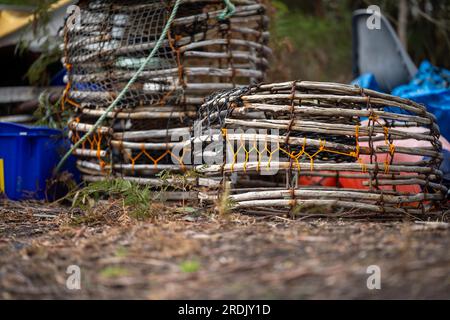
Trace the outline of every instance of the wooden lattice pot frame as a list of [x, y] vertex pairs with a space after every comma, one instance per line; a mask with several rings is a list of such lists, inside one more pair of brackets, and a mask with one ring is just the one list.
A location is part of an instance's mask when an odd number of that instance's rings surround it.
[[[425, 107], [409, 100], [349, 85], [303, 81], [256, 85], [216, 94], [207, 100], [200, 110], [202, 127], [207, 128], [201, 141], [218, 141], [224, 145], [222, 151], [215, 154], [222, 163], [197, 166], [197, 170], [210, 180], [221, 181], [220, 188], [202, 193], [201, 198], [213, 204], [223, 191], [225, 185], [230, 186], [229, 203], [239, 211], [262, 214], [279, 214], [327, 216], [363, 216], [396, 217], [432, 215], [441, 213], [447, 190], [441, 183], [442, 173], [439, 168], [442, 159], [438, 128], [435, 117], [427, 111]], [[265, 170], [271, 174], [261, 175]], [[207, 132], [216, 129], [214, 133]]]
[[[270, 53], [267, 28], [268, 19], [265, 15], [265, 7], [257, 0], [233, 0], [236, 10], [230, 18], [221, 19], [225, 7], [223, 0], [183, 0], [165, 40], [155, 56], [113, 111], [107, 114], [106, 122], [74, 152], [78, 158], [77, 164], [86, 181], [103, 180], [107, 176], [120, 177], [160, 187], [161, 180], [154, 176], [163, 170], [182, 171], [190, 168], [179, 155], [172, 153], [172, 148], [179, 143], [170, 141], [173, 134], [189, 132], [197, 115], [198, 107], [204, 102], [204, 98], [216, 90], [224, 90], [263, 81], [268, 64], [267, 57]], [[70, 122], [71, 136], [74, 143], [84, 135], [101, 116], [141, 65], [155, 45], [162, 32], [173, 6], [171, 1], [134, 0], [130, 1], [99, 0], [95, 1], [79, 1], [81, 24], [70, 27], [68, 23], [63, 31], [64, 41], [64, 63], [68, 71], [67, 84], [63, 99], [64, 107], [76, 109], [76, 115]]]

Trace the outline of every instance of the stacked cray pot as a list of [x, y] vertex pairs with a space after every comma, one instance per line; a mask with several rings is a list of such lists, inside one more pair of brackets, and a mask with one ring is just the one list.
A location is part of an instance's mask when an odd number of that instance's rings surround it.
[[[234, 0], [235, 11], [231, 17], [223, 17], [226, 8], [222, 0], [182, 0], [176, 15], [161, 46], [135, 82], [92, 135], [73, 152], [78, 158], [77, 165], [85, 181], [96, 181], [111, 177], [119, 177], [158, 187], [163, 183], [171, 184], [170, 179], [161, 179], [161, 175], [168, 171], [181, 173], [192, 168], [191, 157], [176, 149], [184, 143], [182, 139], [190, 136], [197, 112], [205, 97], [216, 91], [234, 88], [261, 82], [264, 78], [268, 63], [267, 58], [271, 52], [267, 46], [268, 38], [268, 19], [265, 15], [265, 7], [257, 0]], [[87, 133], [124, 88], [153, 49], [165, 26], [175, 1], [147, 0], [133, 0], [129, 1], [107, 0], [84, 1], [80, 0], [78, 4], [80, 11], [78, 23], [67, 23], [63, 31], [64, 63], [67, 69], [67, 85], [63, 99], [64, 107], [73, 109], [76, 113], [69, 123], [71, 138], [74, 143]]]
[[441, 214], [447, 190], [442, 183], [443, 174], [439, 169], [442, 160], [440, 135], [435, 117], [427, 111], [425, 107], [409, 100], [349, 85], [303, 81], [255, 85], [219, 93], [209, 98], [200, 109], [200, 121], [204, 128], [208, 128], [199, 139], [205, 150], [210, 150], [209, 163], [197, 166], [197, 171], [203, 175], [208, 186], [217, 186], [201, 194], [201, 199], [213, 205], [225, 192], [228, 196], [229, 205], [243, 212], [264, 215], [278, 215], [334, 217], [376, 217], [386, 219], [393, 219]]

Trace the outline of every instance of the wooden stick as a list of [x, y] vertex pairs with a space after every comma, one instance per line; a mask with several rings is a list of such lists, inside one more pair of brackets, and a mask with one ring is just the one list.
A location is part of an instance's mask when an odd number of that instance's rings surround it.
[[[186, 76], [206, 76], [229, 77], [233, 76], [242, 77], [252, 77], [259, 78], [263, 77], [263, 72], [259, 70], [241, 69], [242, 68], [230, 69], [224, 69], [208, 67], [187, 67], [183, 69]], [[118, 80], [130, 79], [134, 73], [127, 71], [116, 71], [111, 73], [103, 72], [105, 73], [79, 74], [71, 74], [72, 81], [79, 82], [88, 82], [105, 80], [112, 77]], [[165, 75], [170, 76], [170, 75], [174, 76], [178, 75], [178, 68], [172, 68], [168, 69], [144, 71], [140, 74], [139, 79], [151, 79], [158, 76]], [[170, 91], [171, 87], [167, 87], [165, 91]], [[94, 92], [97, 93], [108, 93], [106, 92]], [[77, 91], [80, 92], [88, 92], [86, 91]], [[197, 88], [200, 87], [198, 83]], [[75, 91], [71, 91], [72, 94]]]
[[[294, 111], [295, 114], [312, 115], [328, 115], [349, 116], [368, 117], [372, 115], [388, 119], [394, 119], [392, 120], [415, 122], [421, 124], [429, 125], [433, 122], [430, 119], [418, 116], [403, 114], [399, 114], [383, 111], [377, 111], [338, 108], [321, 108], [317, 107], [295, 106]], [[244, 107], [240, 108], [235, 108], [233, 112], [239, 113], [242, 112], [246, 112], [245, 109], [250, 109], [269, 112], [290, 112], [290, 106], [286, 105], [271, 105], [259, 103], [253, 103], [251, 104], [244, 104]]]
[[[369, 193], [365, 191], [356, 192], [343, 189], [337, 189], [333, 191], [329, 191], [313, 189], [309, 190], [297, 189], [293, 191], [295, 197], [300, 197], [315, 198], [324, 197], [353, 199], [374, 201], [376, 202], [381, 201], [385, 203], [399, 204], [404, 203], [421, 201], [426, 199], [431, 200], [442, 200], [443, 198], [442, 194], [428, 194], [426, 195], [422, 193], [413, 195], [405, 195], [399, 196], [376, 194]], [[292, 190], [266, 190], [268, 191], [251, 192], [243, 193], [229, 196], [230, 200], [239, 202], [243, 201], [263, 199], [268, 199], [287, 198], [292, 197]]]
[[[261, 119], [245, 120], [229, 118], [224, 120], [226, 125], [235, 125], [241, 127], [276, 129], [286, 129], [290, 127], [292, 131], [300, 131], [342, 135], [355, 135], [356, 129], [356, 125], [336, 124], [327, 122], [294, 120], [291, 125], [290, 120]], [[413, 138], [419, 140], [425, 140], [432, 141], [433, 137], [429, 135], [419, 133], [397, 130], [389, 127], [389, 133], [393, 139], [404, 138]], [[358, 126], [359, 137], [369, 136], [370, 129], [368, 127]], [[378, 126], [374, 126], [372, 132], [382, 134], [384, 133], [384, 128]], [[384, 135], [380, 136], [383, 140], [385, 139]]]
[[[200, 166], [196, 167], [196, 171], [207, 174], [216, 174], [222, 170], [227, 173], [237, 172], [252, 171], [263, 168], [274, 168], [277, 166], [280, 170], [292, 168], [293, 171], [298, 171], [297, 168], [301, 171], [311, 170], [311, 164], [303, 162], [296, 163], [292, 166], [290, 162], [271, 162], [264, 161], [260, 162], [252, 162], [220, 165]], [[321, 171], [344, 171], [363, 172], [364, 169], [372, 173], [376, 169], [383, 172], [383, 163], [375, 164], [364, 164], [364, 167], [357, 163], [315, 163], [313, 166], [314, 170]], [[416, 172], [426, 174], [430, 173], [437, 174], [442, 174], [439, 170], [431, 167], [405, 166], [393, 164], [389, 166], [389, 172]]]
[[189, 126], [184, 128], [178, 128], [162, 129], [150, 130], [136, 131], [118, 132], [113, 134], [113, 138], [117, 140], [131, 141], [143, 139], [154, 138], [154, 139], [161, 138], [165, 138], [169, 136], [187, 134], [191, 132]]
[[[183, 112], [148, 112], [144, 111], [140, 112], [121, 112], [113, 111], [107, 114], [107, 118], [114, 119], [165, 119], [172, 118], [174, 119], [182, 117], [189, 117], [193, 118], [196, 116], [196, 112], [189, 111]], [[104, 112], [103, 110], [83, 109], [82, 113], [87, 115], [96, 116], [100, 117]]]

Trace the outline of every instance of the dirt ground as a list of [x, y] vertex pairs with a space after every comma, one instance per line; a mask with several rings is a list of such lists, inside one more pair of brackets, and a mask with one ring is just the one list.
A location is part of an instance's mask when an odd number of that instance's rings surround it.
[[[39, 204], [26, 204], [8, 203], [0, 207], [0, 299], [108, 299], [256, 299], [403, 298], [450, 298], [450, 229], [447, 223], [377, 222], [330, 220], [290, 220], [283, 218], [265, 218], [231, 214], [220, 216], [189, 210], [161, 206], [157, 216], [141, 221], [129, 217], [125, 210], [117, 210], [118, 203], [104, 206], [96, 211], [94, 218], [66, 208]], [[81, 290], [69, 290], [66, 286], [68, 265], [78, 265], [81, 271]], [[381, 269], [381, 290], [368, 290], [367, 285], [367, 267], [375, 264]]]

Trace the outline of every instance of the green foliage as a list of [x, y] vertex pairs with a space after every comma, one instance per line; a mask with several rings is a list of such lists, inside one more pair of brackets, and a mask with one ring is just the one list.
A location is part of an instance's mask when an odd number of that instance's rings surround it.
[[277, 11], [278, 15], [282, 15], [287, 13], [289, 10], [288, 6], [283, 2], [278, 0], [272, 0], [271, 3], [272, 7]]
[[110, 266], [105, 268], [100, 271], [100, 275], [105, 278], [114, 278], [127, 276], [129, 274], [129, 270], [125, 268], [118, 266]]
[[275, 59], [277, 63], [271, 74], [272, 80], [300, 79], [311, 80], [348, 82], [351, 78], [351, 10], [345, 7], [346, 0], [332, 10], [323, 10], [323, 16], [319, 16], [314, 12], [310, 12], [301, 9], [301, 6], [292, 8], [287, 6], [284, 1], [271, 1], [272, 5], [276, 10], [271, 22], [271, 28], [272, 46], [275, 50]]
[[198, 261], [194, 260], [187, 260], [189, 261], [185, 261], [180, 264], [180, 270], [185, 273], [190, 273], [197, 272], [200, 268], [200, 264]]
[[48, 35], [48, 24], [50, 21], [49, 7], [57, 0], [41, 0], [39, 1], [6, 1], [6, 4], [27, 5], [32, 5], [35, 9], [33, 13], [34, 18], [32, 23], [26, 28], [24, 34], [31, 30], [33, 34], [33, 38], [30, 40], [21, 39], [16, 46], [16, 53], [22, 55], [30, 46], [31, 42], [38, 40], [41, 41], [40, 45], [41, 55], [31, 66], [25, 76], [27, 78], [31, 85], [42, 86], [48, 85], [50, 81], [50, 76], [48, 72], [48, 67], [53, 64], [59, 61], [61, 57], [61, 51], [59, 50], [58, 43], [55, 43]]
[[53, 64], [58, 62], [61, 58], [62, 54], [58, 47], [48, 48], [47, 46], [39, 57], [39, 58], [35, 60], [28, 70], [25, 76], [26, 76], [30, 84], [38, 86], [47, 86], [50, 82], [50, 76], [47, 71], [49, 66]]
[[[352, 79], [351, 56], [352, 43], [351, 26], [351, 16], [353, 11], [357, 9], [364, 9], [373, 4], [377, 5], [396, 31], [399, 11], [399, 1], [383, 0], [374, 2], [367, 0], [326, 0], [309, 1], [287, 0], [273, 0], [269, 2], [272, 8], [271, 21], [271, 39], [275, 54], [269, 75], [271, 81], [284, 81], [288, 79], [296, 79], [347, 82]], [[450, 68], [450, 61], [448, 53], [450, 49], [450, 0], [433, 0], [407, 1], [408, 11], [408, 18], [407, 31], [408, 42], [407, 51], [417, 66], [422, 60], [427, 59], [439, 66]]]
[[[408, 2], [409, 8], [407, 31], [408, 43], [407, 50], [414, 62], [418, 65], [422, 60], [426, 59], [438, 66], [446, 68], [450, 68], [450, 60], [449, 56], [450, 46], [450, 0], [418, 0], [413, 2]], [[382, 12], [387, 14], [395, 29], [396, 26], [396, 19], [398, 12], [397, 2], [383, 0], [380, 5]]]
[[92, 210], [98, 201], [105, 198], [112, 199], [120, 199], [123, 201], [123, 205], [130, 208], [129, 214], [138, 219], [143, 219], [152, 216], [154, 212], [151, 207], [151, 205], [154, 199], [154, 194], [148, 186], [144, 186], [133, 182], [121, 179], [106, 179], [104, 180], [90, 183], [85, 187], [75, 192], [73, 196], [72, 203], [72, 207], [78, 207], [84, 210]]
[[73, 115], [74, 113], [73, 109], [68, 109], [62, 110], [61, 102], [61, 98], [55, 103], [51, 103], [50, 94], [45, 91], [40, 94], [38, 107], [33, 114], [37, 120], [34, 125], [45, 126], [56, 129], [64, 129], [66, 126], [69, 120]]

